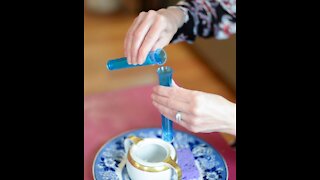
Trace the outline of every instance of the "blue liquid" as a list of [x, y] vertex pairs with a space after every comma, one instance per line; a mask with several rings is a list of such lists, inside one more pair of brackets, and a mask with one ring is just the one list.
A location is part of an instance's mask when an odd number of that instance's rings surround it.
[[[163, 67], [159, 67], [157, 71], [159, 80], [159, 84], [163, 86], [172, 86], [172, 74], [173, 72], [171, 68], [167, 66]], [[172, 142], [174, 134], [172, 121], [164, 116], [162, 115], [161, 114], [162, 122], [162, 139], [167, 142]]]
[[129, 65], [127, 62], [127, 58], [125, 57], [120, 58], [111, 60], [108, 61], [106, 66], [108, 70], [112, 71], [113, 70], [118, 70], [126, 68], [130, 68], [142, 66], [153, 65], [157, 64], [158, 65], [163, 65], [166, 61], [167, 57], [165, 51], [161, 49], [157, 49], [156, 51], [152, 51], [148, 54], [144, 63], [140, 65]]

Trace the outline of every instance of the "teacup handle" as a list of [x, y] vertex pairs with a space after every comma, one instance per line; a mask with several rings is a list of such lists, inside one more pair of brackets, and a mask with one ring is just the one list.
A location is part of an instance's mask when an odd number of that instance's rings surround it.
[[182, 172], [180, 167], [179, 166], [175, 161], [171, 159], [171, 157], [168, 158], [163, 161], [165, 163], [175, 170], [176, 174], [178, 175], [177, 179], [180, 180], [181, 180], [182, 176]]
[[136, 144], [143, 139], [140, 138], [135, 136], [130, 136], [124, 140], [124, 144], [125, 152], [127, 153], [132, 145], [133, 144], [131, 143]]

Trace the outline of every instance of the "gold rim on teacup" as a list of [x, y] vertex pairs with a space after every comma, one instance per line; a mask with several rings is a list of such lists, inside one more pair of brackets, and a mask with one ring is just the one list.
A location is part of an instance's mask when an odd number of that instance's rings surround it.
[[[170, 167], [164, 165], [162, 166], [152, 167], [143, 165], [135, 161], [132, 157], [130, 151], [132, 146], [128, 152], [128, 153], [127, 157], [129, 162], [136, 168], [143, 171], [152, 172], [161, 172], [170, 169]], [[175, 155], [172, 161], [170, 153], [170, 151], [167, 157], [161, 162], [166, 163], [173, 167], [178, 176], [178, 179], [181, 179], [182, 175], [181, 169], [177, 164], [176, 162], [177, 156], [176, 150], [173, 148], [175, 152]], [[129, 136], [131, 137], [127, 137], [135, 144], [138, 144], [139, 142], [143, 140], [143, 139], [140, 138], [135, 136]]]

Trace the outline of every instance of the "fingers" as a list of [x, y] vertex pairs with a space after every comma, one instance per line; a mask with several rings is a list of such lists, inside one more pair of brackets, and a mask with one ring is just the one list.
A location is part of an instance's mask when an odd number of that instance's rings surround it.
[[190, 121], [190, 116], [188, 114], [184, 113], [182, 113], [183, 120], [179, 122], [177, 122], [175, 118], [177, 111], [164, 106], [154, 101], [153, 100], [153, 105], [158, 109], [160, 113], [169, 119], [179, 124], [181, 124], [181, 123], [185, 125], [187, 124], [186, 122]]
[[193, 116], [189, 114], [181, 112], [182, 120], [180, 121], [176, 121], [175, 116], [177, 112], [178, 111], [173, 110], [162, 105], [157, 103], [158, 102], [153, 101], [153, 105], [159, 110], [159, 112], [167, 118], [180, 125], [193, 132], [201, 132], [201, 125], [203, 123], [199, 120], [196, 121], [196, 118]]
[[131, 59], [133, 63], [134, 64], [138, 64], [137, 57], [138, 52], [140, 47], [148, 32], [150, 28], [154, 23], [154, 17], [156, 14], [156, 12], [152, 10], [150, 10], [144, 17], [143, 21], [142, 21], [138, 27], [134, 30], [133, 37], [131, 45]]
[[157, 49], [160, 49], [158, 48], [162, 49], [167, 45], [169, 44], [171, 39], [173, 38], [171, 37], [172, 38], [166, 37], [168, 35], [166, 34], [158, 38], [158, 41], [153, 45], [151, 50], [154, 51]]
[[154, 102], [155, 101], [157, 103], [169, 108], [176, 110], [174, 111], [178, 111], [182, 112], [187, 113], [191, 112], [191, 108], [189, 104], [185, 102], [183, 102], [173, 98], [170, 98], [162, 96], [156, 94], [152, 94], [152, 96], [151, 96]]
[[127, 60], [128, 64], [132, 64], [133, 63], [132, 60], [131, 51], [132, 53], [131, 46], [133, 38], [133, 34], [138, 26], [139, 26], [142, 21], [143, 21], [144, 17], [146, 14], [145, 12], [141, 12], [137, 18], [136, 18], [131, 26], [128, 31], [125, 39], [125, 55], [127, 58]]
[[158, 40], [163, 29], [162, 20], [161, 22], [157, 16], [154, 23], [147, 33], [140, 47], [139, 48], [137, 56], [137, 62], [138, 64], [142, 64], [145, 60], [147, 56], [147, 55], [151, 49]]
[[153, 88], [153, 92], [161, 96], [170, 97], [174, 97], [175, 99], [179, 99], [179, 100], [184, 102], [188, 102], [192, 101], [193, 96], [194, 92], [190, 90], [185, 89], [177, 86], [170, 87], [162, 86], [157, 86]]
[[160, 14], [155, 11], [151, 10], [146, 13], [145, 12], [141, 12], [132, 25], [129, 30], [125, 39], [125, 53], [129, 64], [143, 64], [148, 54], [156, 44], [156, 46], [162, 48], [169, 43], [167, 36], [161, 36], [167, 24], [166, 19]]
[[132, 24], [128, 30], [126, 34], [125, 40], [124, 43], [124, 53], [127, 58], [128, 56], [128, 44], [131, 40], [130, 39], [132, 36], [131, 35], [133, 28], [138, 25], [138, 21], [140, 20], [141, 22], [141, 16], [140, 18], [139, 16], [135, 18]]

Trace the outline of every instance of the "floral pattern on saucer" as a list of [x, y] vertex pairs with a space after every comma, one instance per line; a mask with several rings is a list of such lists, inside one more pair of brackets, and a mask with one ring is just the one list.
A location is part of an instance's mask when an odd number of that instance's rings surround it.
[[[161, 129], [157, 128], [150, 128], [148, 129], [142, 129], [134, 131], [129, 132], [116, 137], [105, 144], [101, 148], [96, 155], [93, 165], [93, 175], [95, 180], [130, 180], [125, 167], [125, 162], [126, 156], [124, 148], [124, 140], [129, 136], [134, 135], [143, 138], [161, 138]], [[213, 147], [197, 137], [182, 131], [175, 131], [175, 135], [174, 140], [172, 144], [176, 149], [185, 148], [189, 148], [191, 151], [195, 159], [195, 163], [200, 173], [201, 178], [198, 180], [226, 180], [228, 175], [226, 163], [222, 157]], [[172, 179], [176, 179], [173, 176]]]

